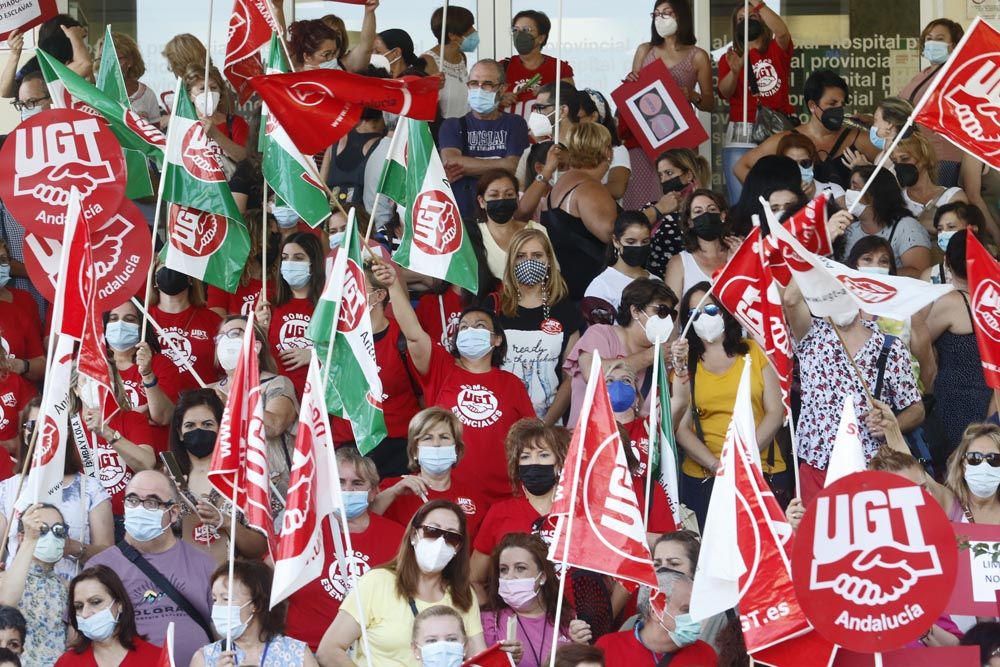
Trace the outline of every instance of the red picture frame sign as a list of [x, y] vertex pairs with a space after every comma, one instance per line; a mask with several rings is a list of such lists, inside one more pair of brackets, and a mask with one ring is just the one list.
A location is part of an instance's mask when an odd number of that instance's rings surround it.
[[653, 160], [668, 148], [695, 148], [709, 138], [692, 106], [662, 60], [658, 58], [641, 70], [637, 81], [624, 83], [611, 93], [619, 114], [648, 157]]
[[17, 30], [23, 33], [28, 29], [35, 27], [56, 16], [58, 12], [56, 0], [16, 0], [13, 4], [5, 9], [0, 19], [0, 40], [5, 40], [12, 31]]
[[985, 543], [990, 545], [996, 550], [1000, 550], [1000, 525], [956, 523], [952, 524], [959, 546], [959, 554], [956, 581], [946, 611], [951, 614], [982, 616], [1000, 616], [1000, 609], [997, 600], [997, 594], [1000, 590], [1000, 559], [994, 562], [990, 554], [976, 556], [972, 547], [977, 543]]

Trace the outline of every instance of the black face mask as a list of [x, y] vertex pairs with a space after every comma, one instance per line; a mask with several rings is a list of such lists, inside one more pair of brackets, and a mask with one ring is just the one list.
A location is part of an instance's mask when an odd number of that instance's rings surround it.
[[751, 43], [760, 37], [763, 31], [763, 27], [759, 20], [751, 19], [750, 22], [749, 27], [746, 27], [744, 20], [741, 19], [736, 25], [736, 32], [735, 37], [738, 42], [742, 43], [744, 35], [744, 30], [748, 31], [747, 37]]
[[897, 180], [900, 186], [904, 188], [911, 187], [916, 184], [919, 176], [918, 169], [916, 165], [904, 163], [895, 164], [895, 172]]
[[707, 241], [711, 241], [719, 239], [723, 233], [723, 225], [720, 213], [710, 212], [705, 212], [691, 219], [692, 230], [697, 237]]
[[199, 428], [184, 433], [181, 437], [181, 443], [191, 456], [198, 458], [204, 458], [212, 453], [216, 444], [217, 432]]
[[665, 195], [673, 192], [678, 192], [685, 188], [685, 184], [681, 182], [680, 176], [675, 176], [661, 183], [662, 190]]
[[498, 224], [505, 224], [511, 220], [518, 206], [518, 200], [515, 198], [506, 198], [487, 201], [485, 209], [488, 216], [492, 221]]
[[620, 255], [625, 264], [631, 267], [639, 267], [645, 264], [650, 255], [651, 249], [651, 245], [640, 245], [638, 246], [623, 246], [619, 252]]
[[189, 278], [187, 275], [166, 267], [161, 267], [156, 273], [155, 280], [157, 289], [164, 293], [171, 296], [175, 296], [181, 293], [187, 289], [189, 285]]
[[843, 125], [845, 113], [843, 107], [833, 107], [822, 110], [820, 121], [825, 128], [831, 131], [836, 131], [841, 129]]
[[521, 464], [518, 469], [519, 476], [522, 483], [527, 492], [535, 496], [542, 496], [549, 492], [554, 486], [556, 482], [555, 466], [550, 464]]

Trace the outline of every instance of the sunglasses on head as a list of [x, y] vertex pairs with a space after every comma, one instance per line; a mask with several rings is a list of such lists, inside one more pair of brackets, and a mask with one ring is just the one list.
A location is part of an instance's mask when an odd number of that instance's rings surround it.
[[709, 316], [714, 316], [720, 314], [721, 310], [719, 306], [714, 304], [708, 304], [699, 309], [691, 308], [688, 313], [689, 319], [693, 320], [697, 320], [700, 316], [703, 313]]
[[984, 460], [992, 467], [1000, 467], [1000, 453], [992, 452], [994, 453], [967, 452], [964, 457], [967, 464], [975, 466], [981, 464]]
[[424, 537], [431, 540], [435, 540], [439, 538], [443, 538], [446, 544], [455, 548], [459, 548], [463, 541], [463, 535], [456, 532], [428, 525], [423, 525], [419, 527]]

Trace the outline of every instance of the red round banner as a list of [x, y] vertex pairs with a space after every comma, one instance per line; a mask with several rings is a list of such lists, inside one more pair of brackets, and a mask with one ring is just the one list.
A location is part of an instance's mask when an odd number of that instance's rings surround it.
[[[103, 313], [123, 303], [143, 289], [147, 268], [152, 260], [151, 236], [148, 225], [141, 211], [129, 199], [123, 199], [116, 213], [96, 223], [90, 222], [91, 248], [97, 283], [97, 308]], [[33, 234], [26, 234], [24, 241], [24, 263], [30, 279], [42, 295], [51, 302], [55, 297], [55, 287], [62, 249], [62, 241]], [[70, 272], [81, 271], [83, 267], [69, 267]], [[82, 275], [74, 280], [83, 280]]]
[[884, 472], [867, 471], [848, 475], [823, 490], [809, 507], [796, 534], [792, 562], [792, 572], [797, 598], [809, 621], [824, 638], [847, 649], [865, 652], [882, 652], [895, 649], [921, 637], [941, 615], [950, 599], [956, 575], [958, 557], [956, 539], [947, 517], [932, 496], [902, 476]]
[[116, 138], [103, 119], [73, 109], [52, 109], [40, 113], [17, 126], [0, 148], [0, 197], [15, 220], [31, 234], [58, 239], [62, 238], [65, 213], [71, 190], [74, 186], [81, 194], [81, 209], [84, 219], [96, 224], [118, 210], [124, 197], [126, 178], [124, 154]]

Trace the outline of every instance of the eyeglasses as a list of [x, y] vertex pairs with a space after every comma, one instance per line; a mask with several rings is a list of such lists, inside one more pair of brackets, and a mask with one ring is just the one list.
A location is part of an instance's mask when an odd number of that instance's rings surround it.
[[527, 32], [532, 34], [536, 32], [536, 29], [528, 26], [519, 27], [515, 26], [511, 30], [511, 35], [515, 35], [519, 32]]
[[455, 548], [459, 548], [463, 541], [463, 534], [429, 525], [423, 525], [419, 527], [424, 537], [431, 540], [435, 540], [439, 538], [443, 538], [446, 544]]
[[242, 339], [245, 333], [245, 329], [235, 328], [218, 334], [214, 337], [214, 341], [217, 345], [223, 338], [234, 339]]
[[58, 522], [50, 525], [45, 523], [42, 523], [39, 529], [39, 535], [43, 536], [51, 531], [56, 538], [65, 539], [68, 534], [68, 528], [66, 524], [62, 522]]
[[814, 161], [811, 159], [805, 159], [801, 160], [796, 160], [797, 164], [802, 168], [807, 169], [813, 167]]
[[721, 313], [720, 307], [714, 304], [708, 304], [699, 309], [695, 309], [693, 308], [688, 311], [688, 317], [693, 321], [697, 320], [703, 313], [709, 316], [714, 316]]
[[541, 113], [547, 108], [554, 108], [556, 104], [552, 103], [536, 103], [531, 106], [531, 111]]
[[174, 500], [162, 501], [155, 497], [148, 497], [144, 499], [135, 494], [129, 494], [124, 499], [124, 506], [131, 508], [135, 508], [141, 506], [147, 510], [154, 511], [164, 508], [165, 509], [170, 507], [174, 504]]
[[964, 457], [965, 460], [968, 465], [976, 466], [985, 461], [992, 467], [1000, 467], [1000, 453], [992, 452], [994, 453], [967, 452]]
[[657, 316], [661, 318], [665, 318], [673, 316], [675, 312], [669, 305], [663, 304], [649, 304], [646, 309], [652, 308]]
[[482, 89], [491, 92], [495, 92], [499, 89], [501, 84], [489, 80], [485, 81], [469, 80], [467, 83], [467, 89]]
[[24, 109], [32, 110], [44, 102], [51, 100], [50, 96], [47, 95], [40, 98], [31, 99], [23, 101], [16, 99], [12, 100], [11, 103], [14, 108], [19, 111], [26, 110]]
[[655, 20], [657, 18], [673, 18], [673, 15], [671, 14], [660, 12], [654, 12], [656, 11], [650, 13], [650, 17]]

